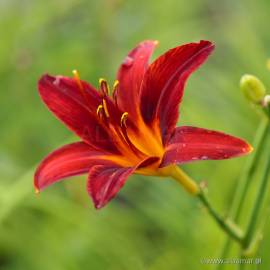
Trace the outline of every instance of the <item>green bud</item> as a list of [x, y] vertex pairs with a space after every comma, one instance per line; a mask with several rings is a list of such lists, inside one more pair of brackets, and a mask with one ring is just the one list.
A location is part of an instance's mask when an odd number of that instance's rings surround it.
[[266, 90], [264, 84], [256, 77], [255, 76], [246, 74], [247, 75], [243, 75], [240, 81], [240, 87], [244, 94], [248, 100], [254, 103], [258, 103], [262, 101], [266, 93]]

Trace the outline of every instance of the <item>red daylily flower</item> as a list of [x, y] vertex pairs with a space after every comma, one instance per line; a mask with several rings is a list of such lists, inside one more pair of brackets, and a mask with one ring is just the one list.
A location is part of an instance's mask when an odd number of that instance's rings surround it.
[[[251, 146], [241, 139], [220, 132], [188, 126], [176, 127], [179, 112], [179, 107], [183, 94], [185, 83], [190, 74], [198, 68], [208, 57], [215, 47], [210, 41], [202, 41], [179, 46], [168, 51], [149, 65], [148, 61], [157, 43], [156, 41], [144, 41], [131, 51], [120, 66], [114, 86], [112, 96], [109, 95], [109, 87], [106, 81], [101, 78], [99, 91], [85, 81], [80, 80], [78, 73], [74, 71], [74, 78], [45, 75], [39, 80], [38, 87], [41, 98], [48, 107], [64, 124], [81, 138], [81, 142], [76, 142], [62, 147], [48, 155], [40, 164], [35, 174], [34, 184], [37, 191], [41, 190], [53, 183], [70, 176], [88, 173], [88, 180], [87, 189], [94, 202], [95, 208], [101, 208], [113, 198], [124, 184], [129, 176], [134, 173], [146, 175], [173, 176], [178, 172], [178, 178], [184, 175], [175, 165], [200, 160], [215, 160], [236, 157], [251, 152]], [[185, 178], [182, 182], [186, 189], [195, 194], [199, 191], [197, 186], [188, 184]]]

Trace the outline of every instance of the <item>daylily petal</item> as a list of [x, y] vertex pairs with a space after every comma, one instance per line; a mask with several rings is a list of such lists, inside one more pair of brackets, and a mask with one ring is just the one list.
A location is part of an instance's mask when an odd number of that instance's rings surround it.
[[161, 166], [162, 167], [166, 166], [172, 163], [176, 163], [180, 164], [194, 161], [199, 160], [213, 160], [226, 159], [243, 155], [248, 153], [252, 151], [252, 147], [242, 139], [225, 134], [221, 132], [214, 131], [201, 128], [183, 126], [175, 129], [175, 131], [170, 140], [166, 149]]
[[97, 165], [92, 167], [89, 174], [88, 187], [88, 191], [93, 200], [96, 209], [102, 208], [106, 204], [114, 197], [124, 184], [127, 180], [128, 176], [134, 172], [136, 168], [131, 167], [123, 168], [125, 167], [120, 167], [116, 165], [109, 166], [103, 165]]
[[144, 119], [146, 123], [150, 124], [157, 120], [160, 127], [162, 134], [164, 144], [175, 127], [178, 117], [179, 104], [183, 95], [184, 86], [188, 76], [200, 66], [207, 58], [214, 48], [214, 45], [208, 41], [201, 41], [198, 43], [192, 43], [177, 47], [170, 50], [161, 56], [150, 65], [145, 74], [141, 91], [141, 99], [140, 108]]
[[89, 172], [88, 182], [87, 187], [89, 195], [92, 197], [95, 207], [99, 209], [106, 205], [111, 199], [113, 199], [125, 183], [129, 175], [135, 172], [135, 170], [143, 166], [147, 166], [152, 163], [158, 159], [155, 157], [147, 158], [135, 166], [124, 167], [117, 164], [113, 162], [105, 159], [102, 163], [93, 161], [92, 166]]
[[148, 66], [148, 61], [152, 54], [154, 49], [157, 44], [157, 41], [152, 41], [150, 40], [142, 42], [136, 47], [132, 50], [124, 60], [119, 69], [117, 77], [119, 81], [119, 86], [116, 95], [118, 107], [122, 110], [128, 112], [131, 116], [136, 117], [138, 112], [139, 97], [139, 93], [143, 77]]
[[54, 151], [45, 158], [40, 164], [35, 173], [34, 184], [37, 190], [40, 190], [64, 178], [85, 173], [89, 171], [91, 162], [90, 161], [94, 159], [95, 160], [104, 156], [105, 154], [99, 151], [97, 151], [84, 142], [76, 142], [64, 146]]
[[96, 109], [101, 100], [98, 93], [93, 90], [90, 85], [83, 83], [83, 93], [79, 88], [75, 81], [69, 78], [60, 76], [54, 77], [45, 74], [40, 80], [38, 86], [41, 98], [48, 107], [56, 116], [59, 119], [66, 124], [68, 128], [72, 130], [86, 142], [98, 149], [101, 148], [114, 152], [118, 152], [105, 128], [98, 122], [96, 115]]

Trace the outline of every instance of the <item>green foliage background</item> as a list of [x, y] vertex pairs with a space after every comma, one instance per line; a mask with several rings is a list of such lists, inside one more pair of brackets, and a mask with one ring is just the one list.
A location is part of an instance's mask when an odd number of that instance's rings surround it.
[[[139, 42], [145, 39], [156, 39], [161, 42], [154, 57], [179, 44], [206, 39], [214, 41], [217, 49], [207, 63], [191, 77], [187, 85], [179, 123], [220, 130], [252, 141], [260, 117], [243, 98], [238, 87], [240, 76], [244, 73], [252, 73], [258, 76], [269, 86], [270, 76], [265, 64], [270, 52], [269, 18], [270, 2], [266, 0], [225, 0], [221, 1], [209, 0], [159, 0], [153, 1], [95, 0], [0, 0], [0, 243], [0, 270], [77, 270], [81, 269], [106, 270], [143, 270], [212, 269], [212, 265], [200, 265], [201, 258], [217, 258], [225, 237], [195, 198], [191, 198], [176, 182], [140, 176], [132, 176], [125, 187], [114, 201], [101, 211], [95, 211], [85, 191], [85, 177], [77, 177], [54, 185], [36, 197], [32, 184], [33, 172], [36, 165], [44, 156], [57, 147], [67, 142], [77, 140], [48, 111], [39, 99], [36, 85], [41, 74], [46, 73], [71, 75], [71, 71], [75, 68], [79, 70], [82, 78], [97, 86], [99, 77], [108, 78], [112, 84], [118, 67], [127, 52]], [[209, 187], [209, 196], [220, 212], [226, 213], [231, 205], [232, 198], [245, 158], [223, 161], [206, 161], [183, 166], [198, 181], [207, 180]], [[269, 251], [270, 230], [268, 221], [259, 255], [264, 263], [258, 267], [252, 266], [247, 269], [266, 269], [270, 264]], [[245, 204], [241, 223], [245, 225], [257, 186], [257, 176]], [[229, 257], [238, 257], [238, 251], [235, 245]], [[236, 266], [228, 265], [224, 269], [236, 269]]]

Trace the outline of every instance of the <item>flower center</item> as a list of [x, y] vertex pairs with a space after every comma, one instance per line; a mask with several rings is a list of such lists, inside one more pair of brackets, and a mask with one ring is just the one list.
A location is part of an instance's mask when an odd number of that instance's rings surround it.
[[107, 127], [110, 133], [113, 137], [114, 141], [118, 146], [120, 151], [124, 154], [131, 154], [132, 157], [136, 157], [136, 163], [138, 159], [145, 158], [146, 154], [137, 147], [134, 144], [130, 139], [127, 130], [128, 112], [123, 112], [118, 108], [117, 101], [117, 94], [119, 83], [119, 81], [115, 81], [113, 88], [113, 100], [109, 97], [110, 89], [108, 84], [105, 79], [100, 79], [99, 82], [102, 100], [101, 104], [98, 107], [96, 111], [99, 118]]
[[[137, 163], [148, 156], [162, 157], [164, 150], [161, 142], [156, 135], [158, 134], [158, 130], [153, 131], [145, 124], [141, 117], [138, 119], [129, 119], [129, 112], [122, 112], [117, 103], [117, 94], [119, 87], [119, 82], [117, 79], [113, 85], [112, 97], [109, 96], [110, 92], [110, 87], [105, 79], [101, 78], [99, 81], [99, 87], [101, 95], [101, 101], [96, 110], [97, 119], [102, 126], [106, 129], [112, 140], [117, 146], [120, 152], [125, 156], [129, 158], [130, 162]], [[85, 92], [78, 73], [75, 69], [73, 72], [75, 80], [83, 96], [85, 96]]]

